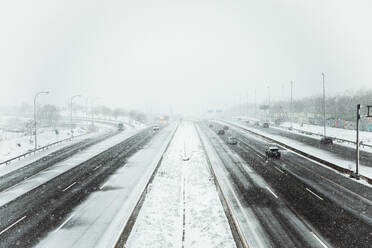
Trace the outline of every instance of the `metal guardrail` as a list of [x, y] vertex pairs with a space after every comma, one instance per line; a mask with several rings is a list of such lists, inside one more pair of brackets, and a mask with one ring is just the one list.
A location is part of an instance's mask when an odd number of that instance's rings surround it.
[[44, 146], [36, 149], [37, 150], [33, 150], [20, 155], [7, 160], [2, 162], [0, 162], [0, 165], [6, 164], [7, 165], [13, 161], [15, 160], [19, 160], [28, 156], [29, 155], [34, 154], [39, 151], [45, 150], [51, 147], [66, 141], [69, 141], [73, 139], [74, 138], [80, 137], [87, 134], [88, 133], [86, 133], [71, 137], [55, 142]]
[[[354, 173], [354, 171], [342, 167], [335, 164], [322, 159], [297, 149], [291, 146], [285, 144], [281, 142], [255, 132], [247, 128], [245, 128], [232, 122], [228, 121], [223, 121], [225, 122], [235, 126], [236, 127], [242, 129], [251, 133], [267, 140], [270, 142], [275, 143], [290, 150], [294, 151], [294, 152], [311, 159], [338, 171], [344, 174], [346, 174], [350, 175]], [[370, 184], [372, 184], [372, 178], [370, 178], [366, 176], [361, 175], [362, 180], [363, 179]]]
[[202, 148], [206, 156], [206, 160], [210, 171], [214, 180], [215, 185], [216, 183], [216, 188], [219, 194], [220, 194], [220, 198], [221, 202], [226, 210], [226, 215], [228, 218], [229, 223], [232, 228], [235, 232], [237, 236], [236, 239], [234, 236], [235, 244], [239, 243], [239, 247], [245, 248], [249, 248], [248, 242], [246, 240], [242, 230], [236, 217], [235, 216], [232, 205], [225, 194], [214, 169], [206, 148], [205, 142], [204, 142], [202, 137], [201, 136], [201, 131], [199, 130], [199, 126], [197, 126], [196, 129], [198, 137], [202, 146]]
[[[105, 246], [105, 247], [109, 247], [114, 248], [123, 247], [129, 237], [126, 233], [130, 233], [131, 229], [132, 229], [140, 209], [145, 199], [149, 185], [151, 184], [163, 160], [165, 154], [170, 146], [173, 139], [179, 127], [179, 123], [177, 125], [170, 135], [169, 139], [156, 164], [154, 169], [145, 185], [141, 189], [141, 193], [137, 199], [136, 198], [135, 204], [131, 207], [129, 217], [125, 222], [123, 227], [121, 231], [114, 239], [115, 240], [113, 244]], [[101, 247], [99, 243], [98, 247]]]
[[[292, 128], [292, 130], [294, 130], [300, 133], [309, 135], [313, 135], [321, 137], [325, 136], [324, 135], [317, 133], [315, 133], [308, 131], [300, 129]], [[330, 137], [335, 141], [336, 141], [340, 143], [349, 143], [351, 144], [356, 145], [356, 142], [354, 141], [343, 139], [336, 137], [332, 136], [328, 136], [326, 137]], [[277, 125], [274, 125], [274, 126], [284, 130], [289, 130], [289, 128]], [[360, 146], [365, 147], [367, 147], [372, 148], [372, 145], [366, 144], [364, 144], [361, 142]], [[258, 120], [249, 119], [249, 121], [256, 121]], [[242, 121], [244, 121], [243, 119]]]
[[[305, 130], [293, 128], [293, 130], [303, 134], [309, 135], [313, 135], [321, 137], [325, 136], [324, 135], [317, 133], [310, 132]], [[333, 138], [331, 139], [340, 143], [349, 143], [355, 145], [356, 145], [356, 142], [354, 141], [343, 139], [337, 137], [331, 136], [326, 136]], [[360, 146], [365, 147], [367, 147], [372, 148], [372, 145], [366, 144], [361, 143]], [[289, 130], [289, 129], [284, 127], [275, 125], [277, 127], [285, 130]]]

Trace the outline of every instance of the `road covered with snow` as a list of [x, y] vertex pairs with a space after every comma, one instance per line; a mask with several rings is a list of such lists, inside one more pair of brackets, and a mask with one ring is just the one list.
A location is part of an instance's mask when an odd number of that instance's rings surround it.
[[207, 164], [206, 157], [193, 124], [189, 122], [183, 122], [179, 127], [171, 144], [163, 159], [156, 175], [151, 185], [125, 247], [129, 248], [156, 247], [235, 247], [235, 243], [223, 208]]

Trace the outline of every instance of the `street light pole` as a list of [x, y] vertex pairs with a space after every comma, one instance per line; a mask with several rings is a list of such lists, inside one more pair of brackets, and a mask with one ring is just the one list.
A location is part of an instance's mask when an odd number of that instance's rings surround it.
[[270, 88], [271, 87], [267, 86], [268, 94], [268, 111], [267, 109], [268, 115], [268, 119], [267, 117], [268, 121], [267, 119], [266, 122], [270, 121], [271, 117], [270, 119], [271, 115], [270, 117]]
[[43, 92], [39, 92], [35, 94], [34, 99], [34, 143], [35, 141], [34, 151], [36, 151], [37, 147], [37, 129], [36, 112], [36, 99], [38, 95], [43, 94], [49, 94], [49, 91], [41, 91]]
[[100, 98], [98, 97], [97, 97], [93, 99], [91, 103], [91, 107], [92, 121], [92, 126], [94, 126], [94, 102]]
[[70, 102], [70, 123], [71, 133], [71, 137], [73, 137], [73, 126], [72, 121], [73, 103], [73, 99], [77, 97], [79, 97], [82, 95], [75, 95], [71, 97]]
[[326, 105], [325, 98], [325, 75], [322, 71], [323, 87], [323, 113], [324, 129], [324, 137], [326, 137], [326, 110], [325, 103]]
[[291, 96], [290, 111], [290, 123], [291, 129], [293, 128], [292, 124], [293, 118], [293, 111], [292, 107], [293, 101], [293, 81], [291, 81]]
[[254, 114], [256, 119], [257, 117], [257, 106], [256, 99], [257, 95], [256, 92], [257, 94], [256, 90], [257, 91], [255, 87], [255, 90], [254, 95], [255, 93], [254, 98]]
[[246, 110], [247, 119], [248, 121], [249, 112], [248, 114], [249, 110], [249, 102], [248, 104], [249, 100], [249, 90], [247, 93], [247, 101]]

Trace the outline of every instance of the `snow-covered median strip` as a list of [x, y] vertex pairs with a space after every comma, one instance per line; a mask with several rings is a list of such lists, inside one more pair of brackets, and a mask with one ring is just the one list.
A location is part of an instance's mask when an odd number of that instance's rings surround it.
[[[150, 187], [125, 247], [129, 248], [142, 247], [236, 247], [229, 225], [207, 165], [207, 161], [195, 128], [192, 123], [187, 122], [180, 125], [168, 150]], [[189, 159], [185, 160], [185, 153]]]

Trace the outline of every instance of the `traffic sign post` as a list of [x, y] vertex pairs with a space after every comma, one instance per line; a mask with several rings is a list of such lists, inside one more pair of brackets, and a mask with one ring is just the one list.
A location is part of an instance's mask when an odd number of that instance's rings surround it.
[[[359, 122], [361, 117], [360, 112], [361, 105], [359, 104], [357, 104], [357, 113], [356, 132], [356, 171], [351, 174], [350, 177], [358, 180], [360, 179], [359, 168], [359, 160], [360, 154], [359, 149], [361, 141], [360, 143], [359, 140]], [[368, 105], [367, 108], [367, 115], [364, 117], [370, 118], [368, 117], [372, 117], [372, 105]]]
[[359, 170], [359, 127], [360, 113], [360, 109], [361, 105], [359, 104], [357, 104], [357, 114], [356, 131], [356, 171], [351, 174], [350, 177], [358, 180], [360, 179]]

